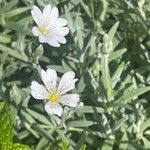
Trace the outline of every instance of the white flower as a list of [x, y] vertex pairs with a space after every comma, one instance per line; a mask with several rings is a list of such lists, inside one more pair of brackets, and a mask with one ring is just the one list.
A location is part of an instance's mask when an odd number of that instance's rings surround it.
[[64, 27], [67, 25], [67, 21], [66, 20], [62, 18], [58, 18], [59, 14], [57, 7], [53, 7], [53, 9], [50, 4], [46, 6], [45, 6], [42, 13], [41, 11], [38, 7], [34, 5], [32, 10], [31, 11], [32, 16], [34, 20], [37, 25], [32, 28], [32, 31], [33, 35], [39, 37], [39, 42], [43, 43], [47, 43], [52, 46], [57, 47], [61, 46], [60, 45], [60, 43], [65, 44], [66, 42], [65, 36], [69, 33], [69, 31], [68, 27]]
[[44, 84], [44, 85], [37, 83], [39, 82], [33, 81], [32, 82], [30, 87], [31, 89], [31, 95], [36, 99], [42, 100], [46, 100], [45, 109], [49, 114], [55, 114], [59, 116], [62, 114], [63, 110], [62, 106], [65, 105], [72, 107], [76, 107], [78, 104], [79, 99], [79, 95], [77, 94], [67, 94], [67, 92], [75, 88], [75, 82], [78, 80], [73, 78], [75, 78], [75, 73], [72, 71], [70, 71], [64, 74], [60, 80], [59, 84], [56, 71], [53, 69], [47, 69], [46, 71], [42, 70], [41, 71], [41, 78]]

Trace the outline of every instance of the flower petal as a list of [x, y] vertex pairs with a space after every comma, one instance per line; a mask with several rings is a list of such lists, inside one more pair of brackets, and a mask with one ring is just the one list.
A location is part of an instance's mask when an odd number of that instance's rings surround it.
[[43, 15], [43, 23], [45, 26], [49, 26], [48, 25], [51, 21], [50, 15], [51, 13], [51, 5], [49, 4], [44, 7], [42, 17]]
[[42, 43], [47, 43], [47, 37], [43, 35], [40, 33], [39, 38], [39, 42]]
[[48, 95], [48, 93], [45, 87], [37, 82], [38, 81], [32, 81], [30, 88], [31, 88], [31, 95], [36, 99], [47, 99]]
[[32, 9], [33, 8], [31, 11], [32, 16], [37, 25], [40, 25], [42, 18], [42, 12], [41, 11], [37, 6], [33, 5]]
[[32, 29], [32, 32], [34, 36], [39, 36], [39, 32], [38, 28], [34, 26]]
[[62, 18], [58, 18], [54, 20], [49, 24], [50, 25], [46, 27], [52, 29], [63, 27], [67, 25], [67, 20]]
[[68, 94], [63, 96], [62, 95], [60, 102], [64, 105], [66, 105], [72, 107], [76, 107], [78, 105], [79, 99], [79, 95], [77, 94]]
[[77, 80], [78, 79], [74, 79], [75, 75], [76, 74], [72, 71], [68, 71], [70, 72], [65, 73], [62, 77], [59, 84], [57, 92], [60, 94], [64, 94], [69, 91], [75, 88], [75, 83]]
[[43, 82], [48, 90], [49, 91], [55, 90], [57, 81], [57, 74], [55, 70], [53, 69], [47, 69], [45, 72], [42, 68], [41, 73], [41, 77]]
[[59, 28], [55, 28], [51, 31], [58, 34], [59, 34], [63, 36], [66, 36], [69, 32], [69, 28], [67, 27], [57, 27]]
[[67, 20], [63, 18], [58, 18], [57, 23], [59, 26], [60, 27], [66, 26], [67, 24]]
[[67, 42], [64, 36], [61, 35], [56, 33], [54, 33], [50, 36], [49, 37], [48, 41], [53, 41], [53, 45], [54, 43], [54, 41], [64, 44]]
[[51, 13], [49, 17], [50, 17], [50, 20], [57, 19], [59, 15], [59, 12], [57, 7], [53, 7], [51, 11]]
[[54, 104], [50, 102], [47, 102], [45, 105], [45, 109], [48, 114], [52, 115], [53, 114], [57, 114], [55, 115], [61, 116], [61, 115], [63, 111], [62, 107], [58, 104]]
[[67, 42], [65, 38], [62, 36], [58, 34], [57, 33], [56, 37], [55, 37], [58, 42], [64, 44]]
[[60, 47], [60, 45], [54, 37], [55, 36], [50, 36], [47, 41], [49, 45], [56, 47]]

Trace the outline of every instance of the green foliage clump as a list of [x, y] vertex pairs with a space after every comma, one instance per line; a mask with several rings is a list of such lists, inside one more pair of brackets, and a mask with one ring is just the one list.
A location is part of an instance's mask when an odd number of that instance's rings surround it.
[[1, 102], [0, 105], [1, 106], [0, 109], [1, 107], [0, 112], [0, 136], [1, 134], [0, 139], [0, 150], [31, 150], [28, 146], [21, 144], [17, 143], [13, 143], [13, 137], [12, 126], [11, 111], [9, 106], [8, 105]]

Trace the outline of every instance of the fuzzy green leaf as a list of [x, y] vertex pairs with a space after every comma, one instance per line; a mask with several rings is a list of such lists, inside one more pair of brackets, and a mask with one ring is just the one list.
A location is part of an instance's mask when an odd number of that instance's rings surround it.
[[126, 103], [132, 99], [141, 95], [144, 94], [144, 93], [149, 91], [150, 90], [150, 86], [146, 86], [148, 87], [143, 87], [136, 89], [132, 90], [125, 94], [115, 101], [116, 102], [122, 102]]
[[114, 36], [119, 25], [119, 22], [116, 22], [111, 28], [108, 33], [110, 40], [112, 40]]

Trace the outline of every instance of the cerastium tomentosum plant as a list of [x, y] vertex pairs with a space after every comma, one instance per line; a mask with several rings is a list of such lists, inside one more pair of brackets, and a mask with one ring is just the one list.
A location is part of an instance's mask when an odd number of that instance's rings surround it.
[[[150, 17], [149, 0], [134, 0], [130, 1], [114, 0], [92, 0], [88, 2], [87, 0], [62, 0], [43, 1], [39, 0], [30, 1], [26, 0], [21, 1], [15, 0], [2, 0], [0, 3], [0, 117], [0, 148], [3, 150], [12, 150], [19, 149], [21, 145], [14, 142], [18, 141], [27, 145], [36, 150], [59, 149], [83, 150], [88, 149], [110, 150], [115, 149], [121, 150], [134, 149], [139, 150], [150, 149], [150, 118], [149, 103], [150, 94], [145, 92], [150, 91], [149, 69], [150, 59], [149, 47], [150, 45], [150, 38], [149, 25]], [[2, 105], [8, 102], [9, 107], [2, 110]], [[68, 77], [60, 90], [64, 76]], [[12, 125], [8, 124], [13, 122], [9, 119], [9, 115], [16, 122]], [[70, 90], [70, 86], [75, 88], [62, 94], [63, 90]], [[9, 129], [13, 129], [13, 135], [9, 134], [12, 130]], [[9, 109], [12, 105], [13, 112]], [[54, 5], [58, 6], [59, 10]]]
[[[69, 94], [67, 93], [75, 88], [75, 83], [78, 79], [74, 79], [75, 75], [74, 71], [70, 71], [64, 74], [60, 80], [57, 76], [57, 74], [55, 69], [48, 69], [45, 71], [37, 64], [38, 62], [39, 56], [40, 58], [43, 53], [43, 47], [40, 45], [36, 50], [34, 56], [35, 54], [35, 63], [33, 63], [33, 67], [37, 70], [38, 75], [37, 76], [41, 78], [43, 83], [44, 84], [40, 84], [36, 81], [32, 81], [30, 88], [31, 88], [31, 95], [36, 99], [40, 100], [44, 100], [45, 104], [45, 109], [48, 114], [52, 116], [55, 115], [62, 117], [63, 112], [63, 106], [75, 107], [78, 105], [79, 99], [79, 95], [77, 94]], [[47, 43], [50, 45], [55, 47], [59, 47], [61, 43], [65, 44], [67, 40], [63, 37], [69, 33], [69, 31], [68, 27], [63, 27], [67, 25], [67, 21], [65, 19], [59, 18], [58, 17], [59, 13], [57, 7], [52, 8], [50, 4], [49, 5], [45, 6], [42, 13], [41, 11], [38, 7], [34, 5], [32, 10], [31, 11], [32, 16], [37, 25], [37, 27], [33, 26], [32, 31], [33, 35], [38, 36], [39, 38], [39, 42], [43, 43]], [[58, 117], [54, 117], [55, 120]]]

